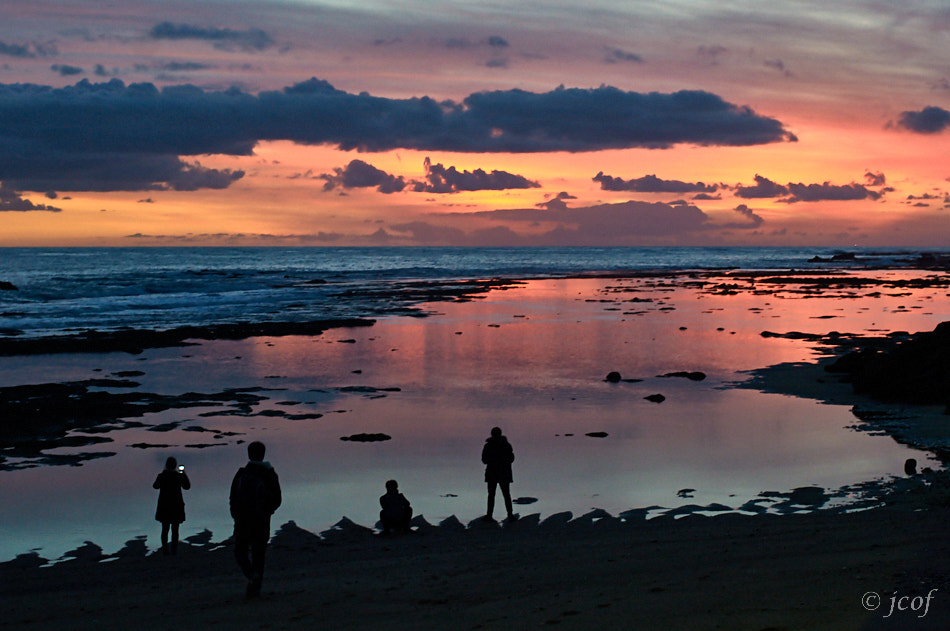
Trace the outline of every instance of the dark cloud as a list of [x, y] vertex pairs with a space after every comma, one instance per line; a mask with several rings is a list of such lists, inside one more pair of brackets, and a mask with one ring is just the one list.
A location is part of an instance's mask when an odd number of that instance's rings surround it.
[[[332, 145], [344, 150], [383, 151], [402, 149], [471, 152], [505, 152], [590, 151], [635, 147], [665, 148], [680, 143], [736, 146], [795, 140], [778, 121], [726, 102], [714, 94], [695, 91], [641, 94], [605, 87], [594, 89], [558, 89], [544, 94], [515, 90], [475, 93], [460, 102], [437, 102], [430, 98], [393, 99], [344, 92], [317, 78], [280, 90], [253, 95], [236, 88], [223, 91], [207, 91], [189, 84], [158, 89], [151, 83], [128, 84], [116, 79], [95, 85], [87, 80], [62, 88], [26, 84], [0, 85], [0, 179], [21, 190], [153, 190], [179, 186], [173, 182], [197, 175], [180, 157], [216, 154], [247, 156], [259, 141], [277, 140]], [[238, 174], [222, 171], [216, 179], [209, 170], [198, 179], [220, 183]]]
[[751, 109], [730, 104], [713, 94], [700, 91], [682, 91], [670, 94], [625, 92], [615, 88], [604, 86], [596, 89], [559, 88], [547, 93], [533, 93], [517, 90], [475, 93], [464, 99], [461, 108], [449, 113], [447, 122], [464, 124], [467, 132], [475, 132], [474, 138], [467, 133], [463, 144], [473, 143], [472, 150], [486, 150], [488, 146], [500, 151], [524, 152], [541, 151], [583, 151], [637, 147], [664, 148], [683, 143], [738, 146], [797, 140], [778, 121], [756, 115]]
[[663, 180], [652, 174], [630, 180], [625, 180], [605, 174], [602, 171], [592, 178], [594, 182], [599, 182], [602, 190], [615, 191], [626, 191], [652, 193], [674, 193], [678, 194], [692, 192], [710, 193], [718, 190], [718, 184], [707, 185], [702, 182], [690, 183], [674, 180]]
[[759, 227], [764, 222], [763, 218], [759, 216], [745, 204], [741, 204], [733, 210], [748, 221], [744, 223], [734, 224], [729, 224], [720, 227], [732, 229], [737, 228], [742, 228], [746, 229]]
[[740, 185], [736, 187], [736, 196], [747, 199], [780, 197], [789, 193], [787, 187], [778, 184], [756, 173], [755, 178], [756, 184], [753, 186], [744, 186]]
[[[860, 200], [867, 199], [878, 200], [883, 196], [883, 192], [870, 189], [866, 186], [855, 183], [843, 185], [837, 185], [827, 182], [820, 184], [788, 183], [787, 185], [781, 185], [757, 174], [755, 178], [756, 182], [755, 186], [748, 186], [738, 185], [735, 190], [736, 196], [745, 199], [768, 198], [777, 198], [784, 203]], [[879, 180], [883, 182], [883, 174], [866, 173], [865, 177], [871, 182]]]
[[614, 204], [606, 204], [580, 208], [569, 208], [562, 198], [558, 197], [531, 209], [498, 210], [475, 214], [499, 221], [533, 223], [555, 223], [574, 234], [577, 244], [595, 243], [606, 235], [611, 239], [622, 242], [633, 238], [663, 236], [706, 229], [709, 217], [696, 206], [685, 204], [650, 203], [639, 201], [630, 201]]
[[557, 194], [550, 200], [535, 205], [540, 208], [559, 209], [567, 208], [566, 200], [572, 200], [577, 199], [577, 197], [566, 192], [562, 191]]
[[886, 178], [884, 172], [871, 172], [870, 170], [865, 173], [865, 181], [868, 186], [884, 186], [886, 183]]
[[[488, 235], [506, 245], [555, 246], [575, 245], [630, 245], [664, 243], [672, 239], [687, 239], [714, 230], [753, 230], [763, 225], [763, 219], [745, 205], [734, 209], [743, 220], [729, 223], [716, 223], [700, 209], [686, 202], [664, 203], [652, 203], [636, 201], [576, 208], [570, 208], [565, 201], [574, 197], [565, 193], [538, 204], [532, 208], [439, 215], [442, 222], [463, 219], [481, 218], [504, 224], [491, 231], [464, 233], [454, 228], [418, 222], [399, 226], [397, 231], [410, 233], [413, 238], [429, 244], [456, 245], [475, 245]], [[521, 232], [518, 225], [526, 226], [527, 232]]]
[[494, 170], [489, 173], [481, 169], [476, 169], [471, 172], [467, 170], [460, 172], [453, 166], [447, 168], [440, 164], [432, 164], [428, 156], [424, 162], [425, 170], [424, 180], [413, 182], [413, 190], [419, 192], [449, 194], [464, 191], [499, 190], [537, 188], [541, 185], [522, 176], [502, 171]]
[[942, 108], [933, 106], [928, 106], [919, 111], [903, 111], [897, 124], [900, 127], [916, 133], [927, 134], [939, 133], [950, 126], [950, 112]]
[[779, 59], [774, 60], [767, 60], [763, 62], [764, 66], [775, 70], [783, 74], [784, 76], [789, 77], [793, 76], [790, 70], [788, 70], [784, 62]]
[[470, 49], [482, 46], [486, 46], [498, 49], [509, 47], [509, 42], [501, 36], [494, 35], [479, 41], [474, 41], [468, 38], [462, 37], [453, 37], [445, 39], [443, 43], [446, 48], [453, 49]]
[[161, 69], [170, 72], [186, 72], [197, 71], [216, 68], [213, 65], [199, 62], [169, 62], [161, 65]]
[[181, 40], [189, 39], [209, 41], [217, 48], [227, 50], [238, 48], [247, 51], [263, 51], [275, 45], [274, 40], [264, 31], [260, 29], [250, 29], [239, 31], [229, 29], [211, 28], [186, 24], [175, 24], [167, 21], [155, 25], [150, 31], [150, 36], [154, 39]]
[[85, 71], [82, 68], [68, 65], [53, 64], [50, 69], [62, 76], [72, 76], [81, 74]]
[[223, 170], [205, 168], [198, 163], [190, 164], [185, 163], [177, 171], [169, 176], [166, 181], [169, 188], [179, 191], [193, 191], [201, 189], [225, 189], [232, 183], [244, 177], [244, 171], [227, 169]]
[[55, 47], [49, 44], [32, 43], [24, 45], [20, 44], [10, 44], [0, 41], [0, 55], [12, 57], [30, 59], [51, 56], [57, 54]]
[[387, 194], [401, 191], [407, 186], [404, 178], [391, 175], [361, 160], [352, 160], [347, 166], [341, 169], [336, 167], [333, 174], [323, 174], [318, 177], [325, 180], [324, 190], [332, 190], [338, 186], [347, 189], [354, 188], [368, 188], [375, 187], [379, 192]]
[[605, 62], [610, 64], [619, 63], [641, 63], [645, 60], [640, 55], [628, 52], [618, 48], [607, 48], [605, 52]]
[[718, 65], [720, 58], [728, 53], [729, 49], [719, 45], [715, 45], [711, 46], [699, 46], [697, 49], [697, 54], [703, 62], [707, 65], [713, 66]]
[[468, 191], [520, 189], [540, 187], [540, 185], [521, 176], [495, 170], [489, 173], [481, 169], [460, 172], [453, 165], [447, 168], [440, 164], [432, 165], [430, 159], [426, 158], [424, 163], [425, 171], [424, 179], [407, 182], [402, 176], [395, 176], [379, 169], [361, 160], [353, 160], [344, 168], [335, 168], [333, 174], [322, 174], [318, 178], [325, 180], [324, 190], [329, 191], [337, 187], [346, 188], [368, 188], [375, 187], [379, 192], [387, 194], [403, 191], [407, 186], [415, 192], [446, 194]]
[[826, 201], [841, 201], [871, 199], [876, 200], [881, 198], [883, 194], [856, 183], [844, 185], [836, 185], [826, 182], [821, 184], [788, 183], [789, 198], [779, 200], [788, 203]]
[[0, 185], [0, 212], [13, 211], [23, 212], [36, 211], [40, 211], [61, 212], [61, 209], [43, 204], [35, 204], [31, 201], [22, 197], [18, 192], [9, 188], [4, 183]]

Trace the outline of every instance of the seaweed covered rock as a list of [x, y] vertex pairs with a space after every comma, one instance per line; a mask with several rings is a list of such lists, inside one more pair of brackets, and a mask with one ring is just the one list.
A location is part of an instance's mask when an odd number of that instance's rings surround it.
[[862, 349], [850, 352], [840, 357], [825, 369], [830, 372], [847, 374], [855, 392], [884, 400], [921, 404], [933, 404], [950, 403], [950, 321], [939, 324], [932, 332], [918, 333], [888, 349]]

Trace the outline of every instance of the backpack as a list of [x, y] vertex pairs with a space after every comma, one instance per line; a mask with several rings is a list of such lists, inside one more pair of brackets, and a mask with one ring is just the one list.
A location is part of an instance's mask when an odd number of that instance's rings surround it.
[[260, 474], [245, 467], [240, 472], [235, 481], [235, 487], [232, 496], [232, 509], [238, 515], [249, 517], [266, 517], [271, 515], [270, 504], [268, 500], [269, 493], [266, 482]]

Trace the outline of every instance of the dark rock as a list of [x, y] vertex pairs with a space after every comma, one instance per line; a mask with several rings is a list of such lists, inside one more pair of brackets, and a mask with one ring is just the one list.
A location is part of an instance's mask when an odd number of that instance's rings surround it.
[[390, 440], [392, 436], [382, 433], [360, 433], [342, 437], [339, 439], [345, 441], [364, 442], [376, 442]]
[[656, 393], [658, 394], [652, 394], [645, 397], [643, 399], [656, 403], [662, 403], [666, 398], [664, 395]]
[[439, 528], [449, 531], [464, 531], [466, 527], [455, 515], [452, 515], [441, 521], [438, 525]]
[[662, 377], [677, 377], [686, 378], [693, 381], [701, 381], [706, 378], [706, 374], [700, 371], [678, 371], [676, 372], [670, 372], [659, 376]]
[[0, 567], [11, 568], [23, 570], [38, 568], [47, 564], [48, 560], [42, 557], [35, 551], [30, 552], [17, 555], [13, 560], [0, 563]]
[[7, 281], [0, 281], [0, 290], [7, 291], [15, 291], [19, 289], [11, 283]]
[[122, 378], [137, 377], [144, 376], [146, 373], [142, 371], [134, 370], [128, 371], [121, 371], [113, 373], [114, 376]]
[[873, 346], [852, 351], [839, 357], [825, 369], [829, 372], [847, 374], [855, 393], [863, 394], [886, 401], [896, 401], [917, 404], [946, 404], [950, 398], [950, 321], [939, 324], [932, 332], [920, 332], [901, 341], [894, 339], [887, 340], [890, 344]]
[[598, 431], [596, 432], [592, 432], [586, 433], [586, 436], [598, 438], [603, 438], [608, 436], [608, 432]]
[[123, 547], [114, 555], [118, 558], [143, 558], [147, 556], [146, 536], [140, 536], [126, 542]]
[[563, 512], [555, 513], [539, 523], [541, 528], [563, 528], [573, 519], [573, 513], [566, 511]]
[[795, 489], [789, 494], [788, 499], [789, 503], [798, 505], [819, 506], [825, 503], [828, 497], [824, 489], [820, 487], [800, 487]]
[[622, 378], [620, 373], [615, 371], [611, 371], [613, 372], [609, 372], [605, 378], [605, 381], [611, 383], [619, 383]]
[[305, 322], [232, 323], [203, 326], [187, 326], [166, 330], [143, 330], [129, 329], [107, 332], [89, 330], [79, 334], [25, 339], [0, 339], [0, 356], [85, 352], [126, 352], [132, 354], [141, 354], [145, 348], [159, 348], [193, 345], [187, 340], [237, 340], [260, 336], [277, 337], [293, 335], [319, 335], [329, 329], [371, 326], [376, 322], [370, 319], [340, 319]]
[[63, 559], [70, 559], [81, 562], [97, 562], [105, 558], [101, 547], [87, 540], [82, 546], [64, 554]]

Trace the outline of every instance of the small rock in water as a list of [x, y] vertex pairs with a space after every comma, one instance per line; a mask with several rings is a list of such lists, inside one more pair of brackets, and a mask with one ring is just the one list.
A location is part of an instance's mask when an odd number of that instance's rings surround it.
[[656, 403], [662, 403], [666, 398], [664, 395], [656, 393], [658, 394], [647, 395], [644, 399]]
[[390, 440], [392, 436], [382, 433], [360, 433], [342, 437], [339, 439], [345, 441], [364, 442], [376, 442]]
[[691, 488], [684, 488], [677, 491], [677, 496], [683, 498], [692, 498], [695, 491], [695, 489]]
[[598, 438], [603, 438], [608, 436], [608, 432], [598, 431], [596, 432], [592, 432], [586, 433], [586, 436]]
[[608, 373], [605, 379], [606, 382], [615, 383], [619, 383], [622, 378], [620, 373], [616, 371], [611, 371], [613, 372]]
[[672, 372], [661, 375], [661, 377], [679, 377], [686, 378], [693, 381], [701, 381], [706, 378], [706, 374], [700, 371], [675, 371], [677, 372]]

